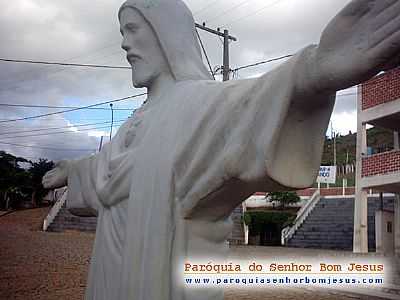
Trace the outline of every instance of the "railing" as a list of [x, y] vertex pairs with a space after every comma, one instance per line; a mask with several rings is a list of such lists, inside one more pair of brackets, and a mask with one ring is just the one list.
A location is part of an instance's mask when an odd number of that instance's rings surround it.
[[294, 235], [297, 230], [303, 223], [308, 216], [312, 211], [321, 198], [319, 190], [316, 190], [315, 192], [307, 203], [298, 211], [297, 216], [295, 220], [293, 225], [284, 228], [281, 233], [281, 243], [282, 245], [286, 245], [287, 241]]
[[[67, 188], [65, 188], [55, 191], [56, 203], [54, 204], [46, 218], [44, 219], [43, 226], [43, 231], [46, 231], [51, 224], [54, 220], [65, 203], [67, 198]], [[61, 196], [57, 196], [59, 191], [61, 191]]]

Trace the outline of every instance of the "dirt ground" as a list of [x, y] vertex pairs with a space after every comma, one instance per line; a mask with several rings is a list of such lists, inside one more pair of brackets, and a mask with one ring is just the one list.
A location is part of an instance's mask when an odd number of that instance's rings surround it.
[[[0, 217], [0, 300], [16, 299], [27, 300], [33, 299], [48, 300], [83, 300], [90, 257], [95, 234], [69, 231], [64, 233], [50, 233], [41, 231], [42, 222], [48, 211], [47, 207], [31, 210], [19, 211]], [[225, 300], [274, 300], [305, 299], [310, 300], [319, 299], [324, 300], [349, 299], [376, 300], [380, 298], [341, 293], [337, 292], [297, 288], [295, 289], [277, 289], [257, 291], [253, 290], [227, 290], [225, 294]], [[248, 251], [244, 246], [233, 251], [242, 252]]]

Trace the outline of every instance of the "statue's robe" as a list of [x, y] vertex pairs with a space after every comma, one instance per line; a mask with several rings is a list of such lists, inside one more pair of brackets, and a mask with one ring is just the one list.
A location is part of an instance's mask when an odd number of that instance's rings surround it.
[[178, 81], [176, 86], [155, 103], [150, 103], [125, 122], [110, 143], [98, 154], [71, 164], [68, 179], [69, 192], [68, 207], [90, 207], [98, 210], [98, 223], [86, 294], [86, 300], [171, 300], [222, 299], [222, 292], [210, 289], [199, 292], [182, 288], [178, 273], [182, 270], [177, 262], [203, 256], [224, 256], [227, 250], [226, 240], [230, 233], [232, 225], [229, 217], [233, 209], [256, 191], [271, 191], [306, 188], [312, 184], [319, 168], [325, 135], [334, 103], [335, 94], [311, 94], [301, 90], [308, 55], [315, 49], [311, 47], [262, 77], [255, 79], [232, 81], [223, 83], [208, 80]]

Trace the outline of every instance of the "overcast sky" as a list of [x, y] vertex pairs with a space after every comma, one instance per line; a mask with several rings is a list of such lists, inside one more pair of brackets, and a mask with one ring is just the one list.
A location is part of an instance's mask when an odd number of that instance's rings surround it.
[[[108, 110], [85, 110], [26, 121], [6, 122], [1, 121], [37, 115], [57, 111], [53, 109], [10, 107], [3, 104], [66, 106], [81, 106], [120, 98], [145, 92], [132, 87], [130, 70], [95, 69], [36, 65], [0, 62], [0, 145], [0, 149], [34, 160], [40, 157], [56, 160], [67, 158], [76, 158], [94, 153], [99, 145], [101, 135], [109, 136], [109, 123], [112, 113]], [[88, 3], [80, 0], [13, 0], [2, 6], [0, 13], [0, 58], [127, 66], [124, 52], [120, 47], [121, 40], [117, 15], [121, 0], [99, 0]], [[231, 43], [231, 68], [294, 53], [311, 43], [318, 43], [320, 34], [331, 18], [350, 1], [343, 0], [186, 0], [198, 23], [206, 22], [209, 27], [227, 28], [239, 41]], [[338, 93], [346, 95], [338, 97], [332, 120], [333, 128], [343, 134], [356, 130], [356, 88]], [[213, 67], [222, 64], [222, 44], [220, 39], [207, 33], [200, 32]], [[238, 79], [257, 76], [274, 68], [285, 60], [243, 70], [238, 73]], [[145, 98], [141, 97], [113, 104], [115, 109], [138, 108]], [[72, 128], [56, 129], [51, 132], [70, 131], [66, 133], [26, 137], [26, 135], [42, 134], [47, 131], [31, 131], [36, 129], [64, 127], [81, 124], [96, 124]], [[115, 111], [114, 120], [119, 121], [124, 120], [132, 113], [128, 110]]]

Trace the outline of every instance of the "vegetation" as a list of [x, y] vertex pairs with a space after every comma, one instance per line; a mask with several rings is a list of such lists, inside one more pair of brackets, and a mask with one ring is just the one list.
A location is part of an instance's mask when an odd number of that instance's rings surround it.
[[[32, 201], [32, 205], [40, 205], [41, 199], [47, 192], [43, 187], [41, 183], [42, 176], [49, 170], [53, 168], [54, 163], [45, 159], [41, 159], [37, 162], [32, 162], [26, 159], [12, 155], [0, 150], [0, 209], [11, 208], [18, 208], [23, 201]], [[22, 168], [19, 163], [24, 163], [31, 166], [28, 168]]]
[[29, 169], [30, 177], [31, 181], [32, 197], [32, 201], [37, 204], [35, 205], [40, 205], [42, 198], [47, 194], [48, 190], [45, 189], [42, 184], [42, 179], [45, 174], [45, 173], [54, 168], [54, 163], [51, 161], [46, 160], [48, 159], [40, 159], [38, 160], [40, 161], [31, 163], [31, 167]]
[[[336, 138], [336, 158], [338, 166], [343, 166], [347, 164], [354, 165], [355, 167], [356, 157], [356, 150], [357, 134], [350, 132], [345, 136], [338, 135]], [[390, 130], [376, 127], [367, 130], [367, 144], [370, 149], [371, 153], [379, 153], [392, 150], [393, 148], [393, 132]], [[322, 165], [334, 165], [334, 139], [326, 137], [322, 159]], [[337, 176], [337, 180], [336, 184], [330, 185], [331, 187], [342, 186], [342, 179], [347, 178], [347, 186], [355, 186], [355, 173], [345, 174], [338, 173]], [[314, 187], [318, 186], [314, 183]]]
[[246, 225], [249, 226], [249, 233], [250, 237], [258, 237], [259, 241], [255, 243], [259, 245], [272, 246], [280, 246], [280, 236], [282, 229], [287, 226], [292, 224], [296, 216], [295, 212], [281, 211], [248, 211], [244, 213], [243, 220]]
[[[356, 146], [357, 134], [355, 133], [349, 132], [349, 134], [345, 136], [338, 135], [336, 138], [336, 153], [337, 165], [342, 165], [355, 163], [356, 159]], [[367, 131], [367, 144], [371, 149], [373, 153], [377, 153], [387, 151], [393, 149], [393, 132], [390, 130], [377, 127], [373, 127]], [[326, 138], [324, 148], [322, 159], [322, 165], [334, 165], [334, 139], [330, 138]]]
[[288, 205], [297, 203], [301, 200], [299, 196], [294, 192], [270, 192], [272, 193], [268, 193], [267, 198], [270, 202], [279, 204], [278, 208], [281, 209], [285, 209]]
[[282, 229], [287, 226], [291, 224], [294, 220], [296, 216], [295, 214], [289, 212], [273, 211], [248, 211], [244, 213], [244, 223], [249, 226], [249, 230], [252, 235], [258, 235], [264, 230], [265, 226], [272, 225], [278, 225]]

